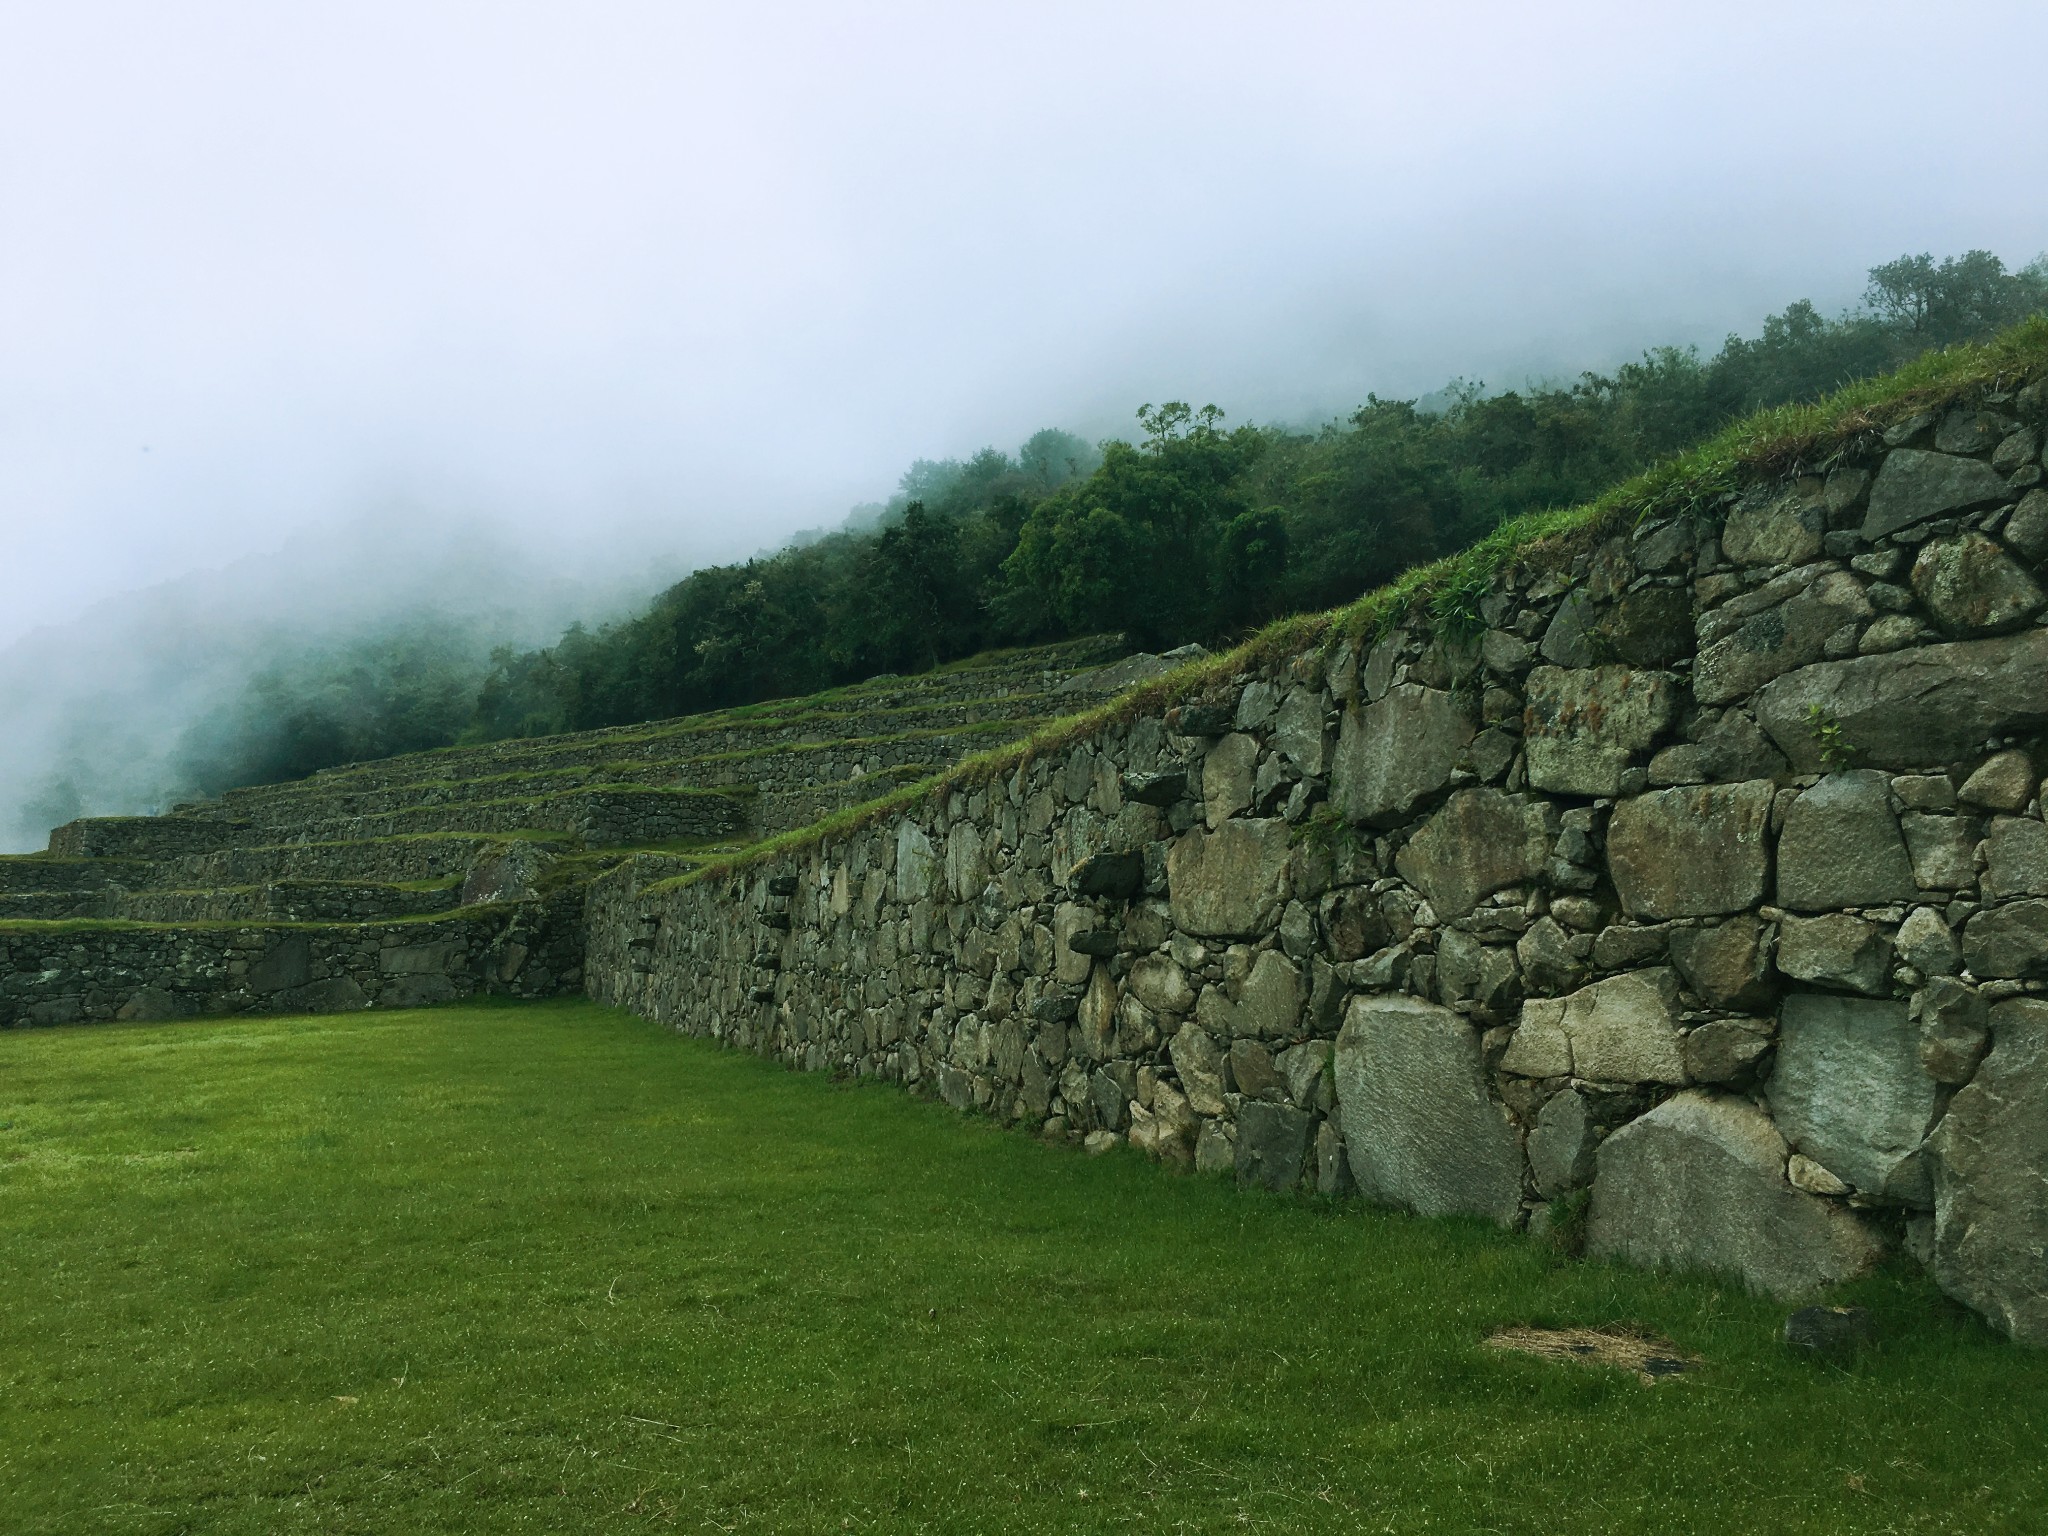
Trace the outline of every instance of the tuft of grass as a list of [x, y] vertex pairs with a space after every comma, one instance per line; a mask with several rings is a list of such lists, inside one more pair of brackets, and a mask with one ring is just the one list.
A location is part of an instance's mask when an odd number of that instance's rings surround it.
[[[1879, 1274], [1843, 1295], [1876, 1314], [1879, 1345], [1846, 1370], [1793, 1360], [1778, 1341], [1784, 1308], [1711, 1281], [1560, 1262], [1536, 1243], [1482, 1226], [1254, 1193], [1166, 1172], [1124, 1149], [1094, 1160], [882, 1087], [793, 1073], [580, 1001], [548, 1004], [31, 1032], [0, 1036], [1, 1522], [12, 1536], [689, 1530], [1099, 1533], [1252, 1530], [1549, 1533], [1640, 1533], [1982, 1532], [2035, 1530], [2048, 1499], [2048, 1372], [1902, 1270]], [[1651, 1388], [1630, 1373], [1503, 1354], [1484, 1341], [1511, 1326], [1660, 1334], [1702, 1366]]]

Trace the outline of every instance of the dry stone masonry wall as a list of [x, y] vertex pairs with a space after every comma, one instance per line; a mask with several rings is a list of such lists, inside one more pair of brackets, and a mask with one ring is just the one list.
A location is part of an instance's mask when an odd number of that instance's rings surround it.
[[987, 656], [915, 679], [887, 678], [813, 697], [624, 729], [425, 753], [230, 793], [159, 817], [87, 818], [56, 830], [47, 855], [0, 858], [0, 1026], [243, 1012], [403, 1006], [492, 992], [539, 994], [581, 986], [583, 884], [603, 866], [629, 858], [650, 878], [696, 868], [692, 847], [745, 841], [891, 790], [979, 747], [1019, 738], [1054, 713], [1109, 694], [1159, 658], [1100, 665], [1123, 648], [1115, 636]]
[[1156, 1156], [1281, 1190], [1307, 1185], [1428, 1213], [1472, 1213], [1509, 1226], [1582, 1219], [1590, 1251], [1645, 1265], [1710, 1268], [1783, 1296], [1846, 1280], [1902, 1247], [1955, 1296], [2025, 1343], [2048, 1344], [2048, 859], [2039, 777], [2048, 764], [2047, 494], [2039, 386], [1905, 421], [1848, 449], [1826, 472], [1752, 486], [1695, 520], [1664, 517], [1504, 569], [1459, 626], [1408, 625], [1276, 658], [982, 782], [961, 782], [884, 821], [780, 853], [732, 877], [662, 884], [628, 864], [592, 888], [587, 984], [595, 996], [800, 1067], [878, 1076], [1053, 1136], [1130, 1143]]

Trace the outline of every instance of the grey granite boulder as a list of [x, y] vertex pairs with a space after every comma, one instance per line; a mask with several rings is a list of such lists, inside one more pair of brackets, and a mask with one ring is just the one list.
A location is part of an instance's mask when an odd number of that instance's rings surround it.
[[1354, 998], [1335, 1046], [1335, 1072], [1338, 1113], [1353, 1175], [1365, 1198], [1430, 1215], [1475, 1214], [1508, 1226], [1520, 1217], [1522, 1154], [1512, 1121], [1490, 1095], [1477, 1031], [1455, 1012], [1418, 999], [1396, 995]]
[[1754, 1007], [1769, 999], [1770, 971], [1766, 930], [1752, 915], [1742, 913], [1712, 927], [1681, 928], [1671, 933], [1670, 956], [1689, 987], [1713, 1007], [1743, 1009]]
[[1781, 904], [1803, 911], [1820, 912], [1913, 899], [1919, 893], [1910, 858], [1896, 818], [1890, 807], [1889, 777], [1872, 769], [1835, 772], [1798, 797], [1787, 814], [1778, 847], [1777, 893]]
[[1968, 532], [1951, 538], [1934, 540], [1923, 546], [1911, 570], [1911, 587], [1943, 630], [1953, 635], [1995, 633], [2019, 627], [2040, 610], [2046, 600], [2039, 586], [1996, 542], [1980, 533]]
[[1301, 1110], [1277, 1103], [1247, 1101], [1239, 1107], [1234, 1165], [1239, 1183], [1279, 1191], [1291, 1190], [1300, 1182], [1316, 1124], [1313, 1116]]
[[2048, 896], [2048, 824], [2026, 817], [1995, 817], [1983, 845], [1986, 861], [1982, 884], [1986, 898], [1996, 901], [2018, 896]]
[[1785, 1298], [1847, 1280], [1867, 1271], [1881, 1257], [1881, 1243], [1856, 1217], [1837, 1203], [1797, 1191], [1786, 1180], [1787, 1147], [1769, 1119], [1751, 1103], [1694, 1090], [1682, 1093], [1612, 1133], [1599, 1148], [1589, 1214], [1588, 1251], [1646, 1267], [1713, 1271], [1733, 1276], [1755, 1291]]
[[1709, 640], [1715, 629], [1703, 625], [1693, 680], [1694, 693], [1701, 704], [1722, 704], [1741, 698], [1777, 676], [1820, 660], [1829, 653], [1829, 641], [1847, 626], [1866, 624], [1875, 614], [1856, 579], [1842, 572], [1825, 572], [1802, 582], [1781, 602], [1746, 619], [1731, 633]]
[[2048, 1348], [2048, 1139], [2048, 1002], [2017, 998], [1991, 1008], [1992, 1047], [1970, 1084], [1958, 1091], [1929, 1142], [1935, 1201], [1934, 1274], [1946, 1292], [1979, 1311], [2020, 1343]]
[[1532, 881], [1543, 871], [1557, 827], [1555, 809], [1546, 803], [1490, 789], [1458, 790], [1400, 851], [1395, 862], [1400, 875], [1421, 890], [1444, 921], [1463, 917], [1492, 892]]
[[1809, 562], [1820, 555], [1826, 530], [1826, 508], [1810, 487], [1797, 484], [1791, 491], [1763, 487], [1749, 494], [1729, 513], [1721, 533], [1721, 548], [1729, 560], [1742, 565], [1783, 566]]
[[1907, 813], [1900, 818], [1900, 829], [1906, 843], [1917, 885], [1927, 890], [1955, 890], [1972, 884], [1976, 879], [1975, 852], [1979, 839], [1979, 826], [1972, 818], [1929, 814]]
[[1769, 864], [1767, 833], [1774, 786], [1768, 779], [1736, 784], [1673, 788], [1642, 795], [1616, 805], [1607, 833], [1608, 865], [1624, 909], [1633, 917], [1660, 919], [1733, 913], [1753, 907], [1763, 896]]
[[1625, 774], [1672, 724], [1678, 705], [1678, 690], [1669, 675], [1613, 665], [1573, 670], [1544, 666], [1531, 671], [1526, 684], [1523, 734], [1529, 784], [1537, 790], [1590, 797], [1619, 794]]
[[2048, 979], [2048, 900], [2026, 898], [1976, 913], [1968, 920], [1963, 933], [1963, 953], [1965, 968], [1979, 979]]
[[1248, 975], [1235, 983], [1205, 987], [1197, 1004], [1197, 1021], [1220, 1038], [1285, 1038], [1295, 1033], [1303, 998], [1298, 969], [1279, 951], [1269, 950], [1260, 952]]
[[2034, 796], [2038, 781], [2029, 754], [2018, 749], [1994, 753], [1966, 779], [1957, 796], [1963, 803], [1996, 812], [2015, 813], [2022, 811]]
[[1254, 774], [1259, 748], [1257, 739], [1247, 734], [1233, 732], [1212, 741], [1203, 761], [1202, 783], [1204, 811], [1207, 824], [1212, 831], [1252, 804]]
[[1778, 969], [1788, 978], [1875, 996], [1886, 995], [1890, 992], [1893, 946], [1884, 930], [1850, 913], [1828, 913], [1811, 918], [1787, 917], [1781, 926], [1776, 961]]
[[1345, 712], [1331, 773], [1331, 801], [1351, 820], [1378, 826], [1396, 824], [1430, 796], [1447, 786], [1461, 753], [1478, 729], [1465, 702], [1449, 692], [1406, 683], [1393, 687], [1377, 702]]
[[1679, 1084], [1686, 1080], [1683, 1044], [1677, 1030], [1677, 976], [1669, 968], [1627, 972], [1587, 986], [1562, 999], [1531, 999], [1523, 1004], [1519, 1023], [1501, 1063], [1502, 1071], [1533, 1077], [1567, 1076], [1601, 1082]]
[[1898, 448], [1887, 456], [1872, 486], [1862, 532], [1865, 538], [1873, 541], [1924, 521], [1998, 503], [2010, 495], [2005, 479], [1987, 465], [1976, 460], [1917, 449]]
[[1245, 938], [1257, 936], [1273, 927], [1288, 899], [1289, 827], [1284, 820], [1234, 818], [1213, 831], [1191, 830], [1174, 842], [1168, 856], [1168, 886], [1174, 922], [1187, 932], [1205, 937]]
[[1820, 769], [1823, 740], [1815, 722], [1839, 727], [1839, 742], [1855, 752], [1858, 765], [1899, 769], [1939, 767], [1981, 750], [1987, 737], [2029, 734], [2048, 724], [2048, 630], [2030, 629], [2014, 635], [1931, 645], [1887, 654], [1816, 663], [1777, 679], [1758, 691], [1757, 719], [1798, 771]]
[[1923, 1206], [1930, 1200], [1921, 1148], [1936, 1115], [1938, 1089], [1920, 1063], [1920, 1031], [1905, 1002], [1796, 993], [1787, 997], [1781, 1010], [1778, 1054], [1765, 1089], [1778, 1127], [1791, 1145], [1870, 1197]]
[[1545, 1102], [1528, 1137], [1528, 1153], [1532, 1175], [1539, 1196], [1552, 1200], [1588, 1183], [1594, 1174], [1597, 1137], [1588, 1115], [1585, 1095], [1566, 1087]]

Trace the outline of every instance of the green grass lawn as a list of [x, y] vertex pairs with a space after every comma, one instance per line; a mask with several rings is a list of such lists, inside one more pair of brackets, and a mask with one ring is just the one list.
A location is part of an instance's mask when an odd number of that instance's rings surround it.
[[[1776, 1336], [1784, 1309], [1718, 1285], [1558, 1262], [1530, 1241], [1470, 1227], [1251, 1194], [1118, 1154], [1091, 1160], [882, 1088], [798, 1076], [587, 1004], [17, 1032], [0, 1041], [0, 1524], [6, 1533], [688, 1531], [2016, 1532], [2048, 1529], [2048, 1359], [2012, 1349], [1903, 1271], [1853, 1292], [1880, 1315], [1882, 1345], [1846, 1372], [1787, 1358]], [[1480, 1341], [1503, 1323], [1596, 1324], [1619, 1320], [1658, 1329], [1708, 1361], [1698, 1373], [1649, 1388], [1623, 1373], [1498, 1355]]]

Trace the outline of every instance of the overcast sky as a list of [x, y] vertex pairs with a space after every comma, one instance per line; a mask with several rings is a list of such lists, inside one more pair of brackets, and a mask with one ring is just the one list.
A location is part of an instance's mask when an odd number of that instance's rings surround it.
[[122, 590], [280, 546], [296, 531], [375, 517], [469, 521], [565, 570], [747, 553], [886, 493], [910, 459], [1015, 444], [1043, 424], [1118, 431], [1143, 400], [1217, 400], [1236, 418], [1301, 418], [1443, 383], [1611, 362], [1667, 337], [1713, 340], [1798, 296], [1846, 305], [1867, 266], [1905, 251], [1989, 248], [2018, 264], [2046, 245], [2048, 7], [2033, 3], [1505, 4], [1037, 4], [333, 3], [0, 3], [0, 644]]

